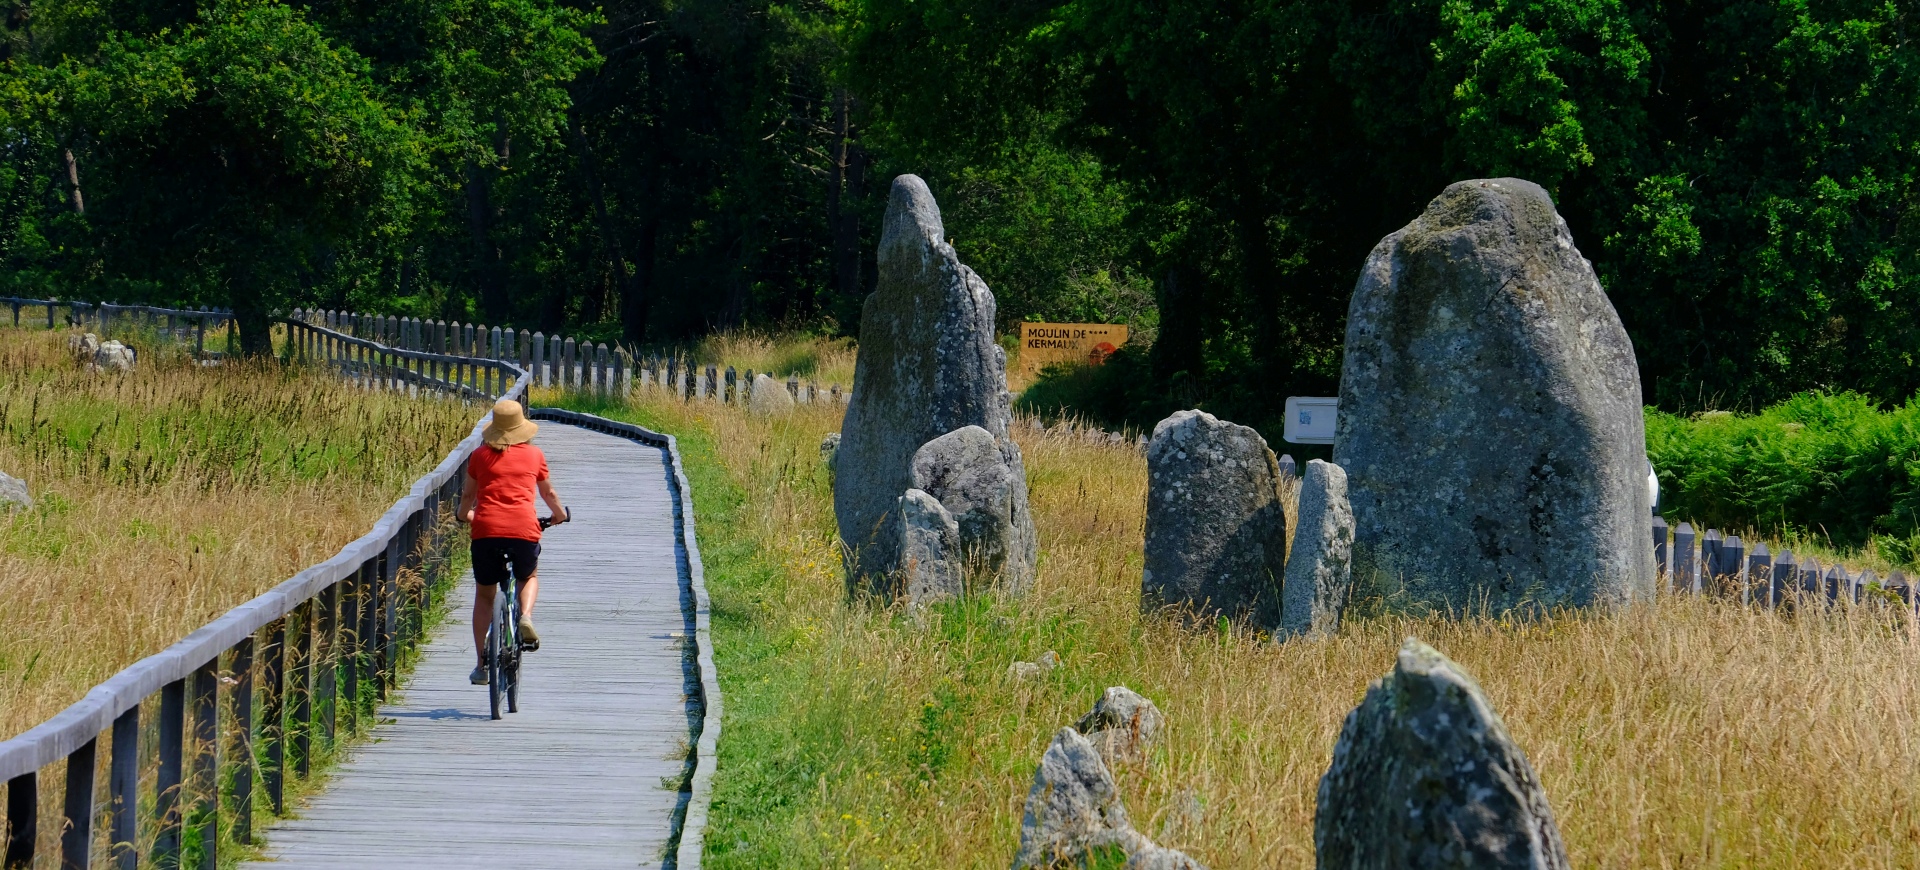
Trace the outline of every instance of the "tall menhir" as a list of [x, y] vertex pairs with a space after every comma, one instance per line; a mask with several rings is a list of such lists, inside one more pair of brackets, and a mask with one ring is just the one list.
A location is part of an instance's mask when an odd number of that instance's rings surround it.
[[1590, 263], [1581, 256], [1547, 192], [1529, 181], [1506, 178], [1458, 182], [1445, 189], [1417, 219], [1379, 243], [1366, 261], [1350, 304], [1334, 461], [1347, 470], [1354, 523], [1353, 562], [1355, 601], [1372, 598], [1407, 609], [1467, 610], [1617, 604], [1651, 596], [1654, 586], [1641, 393], [1633, 348]]
[[896, 505], [912, 482], [913, 456], [924, 444], [963, 427], [977, 426], [993, 437], [1009, 476], [1004, 559], [993, 578], [1019, 591], [1031, 582], [1036, 545], [1020, 451], [1010, 438], [1011, 409], [1005, 378], [1005, 351], [995, 343], [995, 300], [986, 284], [959, 260], [946, 239], [938, 207], [925, 183], [915, 175], [902, 175], [893, 181], [878, 254], [878, 284], [863, 306], [853, 392], [844, 420], [835, 466], [834, 498], [838, 528], [844, 544], [850, 591], [895, 596], [901, 545]]

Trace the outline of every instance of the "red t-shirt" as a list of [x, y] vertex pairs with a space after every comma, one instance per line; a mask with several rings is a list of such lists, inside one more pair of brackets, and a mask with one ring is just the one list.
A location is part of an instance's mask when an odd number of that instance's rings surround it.
[[474, 539], [494, 537], [539, 541], [541, 536], [536, 509], [537, 482], [547, 480], [549, 473], [544, 454], [529, 442], [509, 446], [503, 450], [484, 445], [474, 450], [467, 465], [467, 473], [475, 482], [479, 494], [470, 533]]

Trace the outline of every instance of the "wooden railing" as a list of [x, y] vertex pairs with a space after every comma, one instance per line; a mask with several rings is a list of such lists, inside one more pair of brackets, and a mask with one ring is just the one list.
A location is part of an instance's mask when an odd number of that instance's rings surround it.
[[[707, 399], [734, 403], [750, 395], [754, 370], [700, 363], [683, 353], [636, 354], [620, 346], [534, 331], [404, 317], [325, 310], [295, 310], [289, 319], [405, 350], [444, 354], [458, 354], [480, 359], [515, 362], [533, 375], [535, 385], [605, 396], [620, 395], [638, 390], [667, 389], [688, 400]], [[783, 383], [796, 401], [848, 402], [851, 394], [838, 384], [821, 385], [816, 381], [802, 381], [797, 374], [766, 372]]]
[[[436, 468], [423, 477], [364, 535], [341, 551], [120, 672], [51, 719], [0, 745], [0, 781], [7, 782], [5, 868], [34, 865], [44, 816], [58, 825], [60, 867], [91, 868], [100, 844], [94, 823], [103, 810], [111, 866], [131, 870], [141, 862], [143, 832], [152, 837], [151, 860], [159, 867], [215, 868], [222, 826], [241, 844], [252, 840], [255, 772], [275, 813], [282, 813], [288, 777], [306, 778], [316, 746], [331, 745], [341, 724], [357, 726], [374, 712], [362, 697], [382, 698], [393, 687], [401, 655], [419, 640], [435, 586], [445, 575], [451, 507], [458, 502], [463, 460], [479, 443], [485, 418]], [[469, 398], [491, 398], [487, 375], [500, 375], [504, 397], [525, 398], [530, 379], [524, 370], [501, 361], [403, 351], [288, 318], [290, 335], [309, 359], [337, 366], [370, 387], [449, 391]], [[65, 785], [60, 807], [42, 806], [42, 777], [57, 763]], [[158, 764], [148, 801], [141, 798], [142, 745], [149, 742]], [[97, 799], [96, 784], [102, 737], [108, 754], [105, 802]], [[158, 695], [156, 723], [142, 723], [142, 705]]]
[[522, 398], [531, 378], [525, 370], [503, 359], [402, 349], [313, 324], [298, 310], [290, 317], [274, 319], [286, 325], [287, 333], [283, 354], [289, 361], [322, 362], [338, 367], [344, 374], [367, 387], [377, 389], [422, 388], [440, 390], [471, 399], [490, 402], [517, 391]]
[[[234, 326], [232, 311], [221, 309], [185, 309], [154, 306], [13, 297], [0, 297], [0, 303], [11, 307], [13, 327], [21, 326], [23, 309], [43, 308], [46, 328], [51, 330], [64, 325], [106, 333], [125, 322], [164, 330], [178, 339], [182, 323], [191, 322], [194, 328], [194, 352], [196, 357], [205, 355], [205, 338], [210, 327], [216, 331], [226, 329], [230, 345]], [[69, 313], [56, 324], [57, 310], [64, 307]]]

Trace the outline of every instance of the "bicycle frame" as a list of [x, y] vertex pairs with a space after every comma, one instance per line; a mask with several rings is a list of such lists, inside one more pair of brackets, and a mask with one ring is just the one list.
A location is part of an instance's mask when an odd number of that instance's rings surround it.
[[496, 587], [487, 648], [491, 719], [502, 719], [502, 701], [505, 701], [506, 712], [517, 713], [517, 695], [521, 651], [518, 633], [518, 587], [521, 580], [510, 571], [508, 579]]

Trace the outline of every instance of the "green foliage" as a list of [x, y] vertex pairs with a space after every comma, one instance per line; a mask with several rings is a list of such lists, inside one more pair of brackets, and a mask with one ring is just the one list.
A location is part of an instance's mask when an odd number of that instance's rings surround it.
[[685, 342], [718, 327], [748, 325], [856, 334], [890, 177], [915, 171], [934, 187], [956, 248], [997, 293], [1003, 330], [1023, 319], [1125, 321], [1154, 349], [1129, 408], [1199, 405], [1253, 424], [1273, 419], [1284, 395], [1331, 393], [1339, 375], [1348, 295], [1365, 254], [1453, 180], [1520, 175], [1549, 188], [1633, 336], [1648, 402], [1670, 410], [1762, 405], [1808, 389], [1847, 390], [1898, 403], [1920, 390], [1920, 194], [1920, 56], [1905, 35], [1911, 2], [1624, 0], [1166, 0], [826, 0], [617, 0], [40, 0], [0, 1], [0, 291], [260, 308], [291, 303], [501, 322], [630, 341]]
[[1809, 534], [1842, 546], [1858, 546], [1877, 538], [1884, 555], [1899, 563], [1913, 560], [1911, 543], [1920, 533], [1920, 399], [1884, 411], [1876, 401], [1856, 393], [1815, 393], [1800, 394], [1753, 415], [1711, 412], [1688, 418], [1650, 410], [1647, 416], [1648, 450], [1662, 484], [1663, 513], [1706, 527]]

